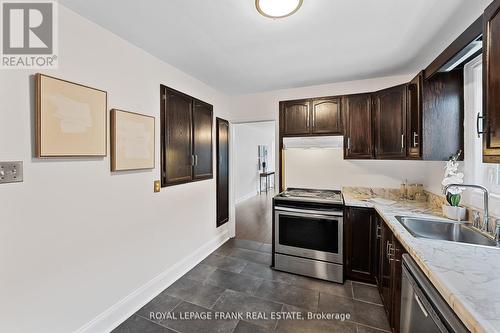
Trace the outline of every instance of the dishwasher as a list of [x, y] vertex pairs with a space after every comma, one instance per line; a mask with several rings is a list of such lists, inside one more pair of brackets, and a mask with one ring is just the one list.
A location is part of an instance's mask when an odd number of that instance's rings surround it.
[[402, 281], [400, 333], [425, 333], [470, 332], [468, 330], [435, 288], [408, 254], [404, 254], [402, 259]]

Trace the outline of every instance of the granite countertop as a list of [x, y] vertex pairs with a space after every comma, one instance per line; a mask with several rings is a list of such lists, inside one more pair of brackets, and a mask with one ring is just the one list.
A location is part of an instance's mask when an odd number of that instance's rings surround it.
[[[442, 218], [440, 210], [427, 202], [400, 201], [394, 192], [381, 193], [356, 191], [351, 189], [343, 189], [344, 201], [346, 206], [374, 208], [383, 219], [401, 243], [447, 302], [471, 332], [500, 332], [500, 249], [466, 244], [419, 238], [413, 237], [394, 217], [400, 215], [421, 217]], [[391, 204], [375, 203], [369, 200], [377, 197], [393, 200]]]

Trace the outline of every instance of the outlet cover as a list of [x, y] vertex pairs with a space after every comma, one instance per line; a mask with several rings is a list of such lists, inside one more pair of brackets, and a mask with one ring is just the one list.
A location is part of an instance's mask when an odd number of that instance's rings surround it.
[[7, 183], [19, 182], [23, 182], [23, 162], [19, 161], [15, 161], [11, 162], [0, 162], [0, 184]]

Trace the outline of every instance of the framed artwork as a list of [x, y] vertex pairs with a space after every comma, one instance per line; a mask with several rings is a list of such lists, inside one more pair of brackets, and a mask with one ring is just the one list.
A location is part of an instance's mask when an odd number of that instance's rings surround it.
[[107, 93], [104, 91], [41, 74], [36, 74], [36, 117], [36, 157], [103, 157], [107, 155]]
[[117, 171], [151, 169], [155, 168], [155, 118], [151, 116], [115, 109], [111, 111], [111, 171]]

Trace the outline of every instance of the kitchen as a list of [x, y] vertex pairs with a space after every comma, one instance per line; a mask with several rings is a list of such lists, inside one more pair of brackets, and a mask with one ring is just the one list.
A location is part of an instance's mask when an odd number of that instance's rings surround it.
[[[0, 200], [5, 204], [0, 212], [2, 266], [0, 288], [3, 298], [0, 332], [500, 332], [500, 248], [500, 144], [498, 140], [500, 0], [425, 0], [418, 2], [383, 0], [375, 4], [364, 1], [296, 0], [195, 1], [157, 0], [142, 4], [113, 0], [62, 0], [53, 2], [57, 36], [51, 48], [59, 67], [5, 69], [0, 77], [4, 121], [0, 122]], [[14, 5], [4, 1], [1, 8], [16, 17]], [[33, 30], [42, 43], [47, 37]]]

